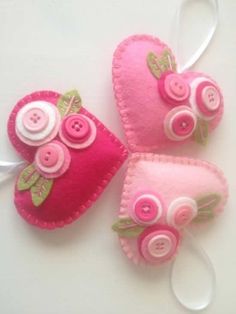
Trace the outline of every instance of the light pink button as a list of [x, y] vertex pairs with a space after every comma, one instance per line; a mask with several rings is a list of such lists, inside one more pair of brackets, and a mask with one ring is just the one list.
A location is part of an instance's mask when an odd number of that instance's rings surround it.
[[193, 212], [191, 207], [189, 206], [185, 206], [183, 205], [182, 207], [178, 208], [177, 212], [176, 212], [174, 217], [175, 225], [179, 226], [180, 227], [187, 225], [192, 219], [193, 217]]
[[212, 111], [217, 110], [220, 104], [220, 96], [217, 90], [214, 86], [208, 86], [204, 88], [202, 94], [202, 98], [205, 103], [207, 108]]
[[44, 144], [49, 142], [55, 138], [58, 133], [60, 126], [61, 118], [58, 110], [56, 106], [49, 102], [42, 100], [33, 100], [23, 106], [17, 113], [16, 117], [15, 130], [18, 137], [22, 142], [30, 146], [40, 146]]
[[53, 145], [47, 144], [39, 149], [39, 159], [41, 163], [44, 167], [51, 167], [55, 166], [58, 162], [61, 151], [59, 147], [55, 145]]
[[156, 221], [161, 215], [162, 209], [161, 203], [160, 202], [155, 196], [146, 194], [140, 197], [136, 200], [134, 207], [134, 219], [139, 223], [152, 223]]
[[25, 112], [25, 113], [23, 117], [23, 124], [26, 129], [30, 132], [39, 132], [43, 130], [47, 126], [49, 118], [46, 112], [41, 109], [37, 108], [32, 108]]
[[159, 80], [159, 84], [158, 85], [160, 93], [163, 99], [169, 103], [173, 105], [177, 105], [185, 103], [188, 99], [190, 95], [190, 88], [187, 82], [182, 78], [180, 74], [172, 73], [167, 73]]
[[91, 132], [90, 124], [89, 123], [82, 115], [78, 114], [73, 114], [69, 116], [63, 121], [63, 127], [62, 125], [63, 130], [63, 134], [72, 141], [75, 142], [79, 142], [87, 140]]
[[190, 223], [196, 216], [198, 211], [198, 207], [196, 202], [193, 198], [183, 196], [173, 200], [169, 206], [167, 213], [167, 220], [168, 224], [177, 228], [181, 228], [184, 227]]
[[178, 246], [179, 240], [179, 235], [178, 231], [171, 227], [162, 225], [157, 225], [146, 228], [144, 232], [140, 236], [138, 240], [139, 249], [140, 253], [147, 262], [154, 263], [161, 263], [167, 261], [175, 255]]
[[220, 93], [218, 89], [214, 84], [209, 81], [204, 81], [199, 84], [196, 90], [196, 99], [197, 105], [199, 109], [204, 115], [209, 116], [215, 115], [218, 110], [220, 106], [221, 98]]
[[185, 136], [191, 135], [195, 127], [195, 120], [190, 112], [186, 111], [187, 112], [180, 112], [173, 118], [172, 125], [172, 129], [174, 133], [178, 136], [182, 136], [187, 137]]
[[147, 248], [150, 255], [157, 258], [166, 256], [172, 249], [172, 243], [171, 239], [168, 235], [164, 234], [159, 234], [157, 235], [152, 237], [148, 243], [148, 248]]

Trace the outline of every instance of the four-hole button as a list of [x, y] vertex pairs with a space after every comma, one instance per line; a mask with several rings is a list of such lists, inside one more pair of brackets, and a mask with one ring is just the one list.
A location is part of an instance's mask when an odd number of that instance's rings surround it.
[[194, 80], [193, 80], [191, 84], [191, 88], [192, 92], [190, 98], [190, 104], [197, 114], [197, 115], [206, 120], [209, 120], [214, 118], [218, 112], [220, 108], [222, 97], [219, 89], [217, 85], [211, 81], [206, 79], [206, 78], [201, 77]]
[[77, 115], [72, 115], [67, 118], [64, 123], [64, 130], [67, 135], [71, 140], [78, 141], [87, 139], [90, 134], [91, 130], [89, 123], [82, 115], [75, 114]]
[[65, 117], [60, 128], [59, 133], [61, 140], [69, 147], [77, 149], [82, 149], [87, 147], [91, 145], [94, 141], [96, 137], [97, 131], [95, 123], [88, 117], [86, 116], [87, 115], [74, 113], [69, 115]]
[[23, 123], [26, 129], [31, 132], [38, 132], [43, 130], [47, 126], [49, 118], [45, 111], [39, 108], [33, 108], [31, 109], [30, 109], [24, 114], [23, 119]]

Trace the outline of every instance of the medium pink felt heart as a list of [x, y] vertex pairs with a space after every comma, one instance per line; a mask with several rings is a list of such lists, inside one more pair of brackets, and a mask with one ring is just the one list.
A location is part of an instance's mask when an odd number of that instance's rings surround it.
[[192, 223], [203, 222], [212, 218], [222, 212], [228, 196], [228, 189], [226, 181], [221, 171], [215, 166], [207, 162], [188, 158], [159, 155], [148, 153], [133, 153], [129, 159], [128, 168], [125, 180], [119, 214], [119, 219], [113, 226], [113, 230], [117, 232], [120, 238], [122, 248], [128, 257], [136, 263], [142, 263], [159, 264], [167, 261], [175, 256], [179, 245], [183, 228]]
[[208, 76], [202, 73], [192, 72], [177, 73], [175, 59], [169, 47], [158, 39], [151, 36], [143, 35], [132, 36], [125, 40], [119, 45], [114, 54], [113, 65], [113, 82], [116, 101], [118, 106], [128, 142], [129, 147], [131, 151], [152, 152], [178, 145], [182, 143], [194, 140], [198, 142], [205, 143], [209, 132], [216, 128], [221, 119], [223, 112], [223, 99], [222, 94], [217, 84]]
[[82, 107], [79, 94], [75, 91], [70, 92], [63, 95], [50, 91], [40, 91], [27, 96], [20, 100], [16, 105], [10, 115], [8, 123], [8, 132], [10, 140], [17, 151], [29, 164], [20, 174], [17, 180], [15, 190], [15, 205], [21, 216], [29, 223], [45, 229], [52, 229], [66, 225], [77, 219], [95, 202], [127, 157], [127, 151], [121, 143], [98, 119]]

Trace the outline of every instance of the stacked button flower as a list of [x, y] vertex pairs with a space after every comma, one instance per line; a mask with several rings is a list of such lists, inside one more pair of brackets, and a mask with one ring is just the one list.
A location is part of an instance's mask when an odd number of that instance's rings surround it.
[[[39, 206], [48, 196], [53, 184], [53, 179], [61, 176], [70, 168], [71, 157], [68, 147], [75, 149], [82, 149], [91, 145], [94, 141], [96, 137], [96, 127], [93, 121], [84, 115], [79, 113], [81, 106], [81, 100], [79, 95], [75, 90], [62, 96], [58, 102], [57, 107], [46, 101], [33, 101], [24, 106], [17, 114], [15, 130], [17, 135], [22, 142], [33, 147], [38, 147], [35, 156], [34, 163], [24, 169], [19, 178], [17, 186], [19, 190], [25, 190], [30, 189], [32, 194], [32, 201], [35, 206]], [[34, 193], [35, 189], [40, 189], [41, 193]]]
[[194, 199], [187, 197], [180, 197], [176, 199], [167, 207], [161, 199], [156, 193], [151, 192], [147, 193], [142, 193], [133, 200], [129, 207], [129, 218], [121, 219], [113, 225], [113, 229], [121, 236], [130, 237], [137, 237], [139, 251], [141, 256], [147, 261], [151, 263], [161, 263], [166, 261], [173, 257], [176, 253], [180, 237], [179, 231], [191, 223], [198, 213], [198, 208], [197, 203]]
[[181, 141], [195, 135], [195, 140], [202, 143], [205, 143], [208, 133], [208, 121], [213, 120], [219, 111], [222, 104], [222, 96], [218, 86], [208, 78], [203, 76], [195, 78], [189, 83], [185, 76], [174, 71], [176, 67], [168, 50], [158, 57], [153, 53], [149, 53], [147, 57], [148, 65], [152, 73], [158, 80], [157, 89], [161, 97], [170, 107], [174, 107], [169, 111], [164, 120], [164, 128], [166, 136], [173, 141]]

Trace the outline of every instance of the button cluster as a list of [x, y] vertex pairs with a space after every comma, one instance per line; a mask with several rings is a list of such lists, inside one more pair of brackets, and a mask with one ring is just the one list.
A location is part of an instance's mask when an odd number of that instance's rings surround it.
[[62, 124], [59, 133], [61, 140], [68, 146], [76, 149], [80, 149], [85, 148], [91, 145], [95, 139], [96, 137], [96, 127], [93, 121], [86, 116], [82, 114], [71, 114], [66, 117], [62, 122]]
[[36, 153], [35, 159], [35, 163], [36, 167], [38, 170], [44, 177], [49, 178], [55, 178], [60, 176], [64, 173], [66, 172], [69, 167], [71, 159], [70, 154], [66, 146], [63, 144], [57, 141], [52, 141], [52, 142], [44, 145], [40, 147], [39, 148]]
[[188, 101], [190, 94], [190, 88], [188, 83], [184, 80], [180, 74], [169, 72], [166, 73], [162, 75], [162, 76], [158, 82], [158, 87], [161, 97], [168, 103], [174, 106], [177, 105], [184, 104]]
[[196, 216], [198, 211], [196, 202], [194, 199], [187, 197], [181, 197], [176, 199], [170, 204], [170, 205], [168, 209], [167, 216], [167, 220], [168, 224], [177, 228], [182, 228], [189, 224]]
[[56, 107], [50, 103], [45, 101], [34, 101], [29, 103], [19, 110], [16, 117], [16, 132], [21, 141], [28, 145], [33, 146], [40, 146], [54, 139], [58, 132], [60, 123], [60, 116], [58, 111]]
[[165, 132], [168, 138], [172, 140], [178, 141], [183, 140], [188, 138], [192, 135], [196, 128], [197, 122], [197, 118], [193, 111], [189, 107], [185, 106], [177, 106], [179, 107], [174, 108], [170, 111], [169, 112], [165, 118], [164, 124]]
[[159, 198], [156, 196], [152, 194], [143, 194], [137, 198], [132, 206], [131, 205], [130, 211], [130, 215], [138, 224], [145, 225], [150, 225], [155, 223], [159, 220], [162, 215], [163, 211], [163, 207], [161, 202]]
[[162, 225], [156, 225], [151, 227], [146, 228], [144, 232], [142, 233], [138, 239], [138, 245], [141, 256], [149, 263], [162, 263], [172, 258], [176, 253], [177, 248], [179, 243], [179, 234], [177, 230], [171, 227]]

